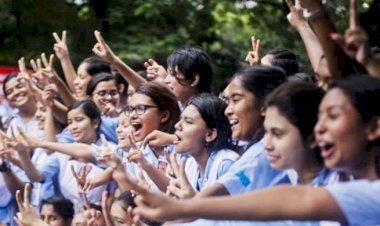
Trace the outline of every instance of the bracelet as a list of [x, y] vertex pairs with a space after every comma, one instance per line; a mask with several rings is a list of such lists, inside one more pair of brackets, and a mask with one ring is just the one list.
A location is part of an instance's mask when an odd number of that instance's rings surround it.
[[314, 11], [310, 13], [311, 12], [307, 12], [306, 15], [304, 15], [308, 22], [310, 23], [314, 21], [322, 18], [326, 11], [324, 5], [321, 5], [319, 8]]

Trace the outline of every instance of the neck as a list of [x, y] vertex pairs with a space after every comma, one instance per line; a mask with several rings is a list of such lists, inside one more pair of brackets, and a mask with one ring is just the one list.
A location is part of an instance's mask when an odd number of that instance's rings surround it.
[[210, 155], [210, 150], [209, 150], [205, 148], [204, 149], [196, 153], [199, 153], [191, 156], [194, 158], [198, 165], [200, 171], [200, 175], [203, 176], [205, 173], [205, 171], [208, 159]]
[[355, 179], [359, 179], [378, 180], [380, 177], [379, 172], [378, 172], [380, 167], [378, 164], [380, 163], [379, 160], [379, 156], [377, 156], [374, 150], [369, 150], [369, 151], [365, 153], [365, 157], [362, 162], [352, 167], [352, 169], [349, 173], [354, 176]]
[[[310, 156], [312, 155], [308, 156], [302, 161], [302, 165], [300, 167], [296, 168], [295, 169], [297, 173], [299, 178], [300, 184], [309, 184], [317, 177], [323, 166], [322, 165], [322, 164], [315, 160], [314, 156]], [[310, 150], [306, 150], [308, 151], [312, 152]]]
[[27, 122], [31, 120], [34, 116], [36, 111], [37, 110], [36, 105], [34, 101], [29, 102], [31, 103], [25, 105], [24, 107], [20, 108], [19, 109], [19, 114], [22, 119]]
[[151, 147], [151, 149], [152, 149], [154, 153], [157, 157], [161, 155], [161, 154], [164, 149], [163, 147], [153, 147], [155, 148]]

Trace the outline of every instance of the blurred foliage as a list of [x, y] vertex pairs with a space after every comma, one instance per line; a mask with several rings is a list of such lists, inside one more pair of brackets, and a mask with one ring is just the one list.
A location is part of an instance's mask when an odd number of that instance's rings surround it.
[[[184, 45], [198, 45], [208, 52], [213, 60], [217, 77], [215, 86], [221, 87], [225, 78], [233, 74], [242, 64], [246, 54], [251, 48], [250, 37], [253, 35], [262, 40], [262, 56], [270, 49], [277, 47], [285, 47], [291, 49], [299, 56], [302, 69], [308, 71], [310, 68], [302, 42], [298, 35], [289, 25], [286, 19], [288, 9], [282, 0], [233, 1], [229, 0], [78, 0], [0, 0], [0, 65], [16, 65], [17, 59], [23, 56], [27, 59], [35, 58], [42, 52], [53, 53], [53, 46], [54, 42], [51, 33], [55, 31], [60, 33], [65, 28], [68, 32], [68, 43], [71, 56], [75, 66], [84, 58], [92, 54], [91, 50], [95, 42], [93, 34], [94, 29], [101, 30], [106, 40], [111, 47], [123, 60], [136, 69], [143, 69], [142, 63], [149, 58], [154, 58], [160, 63], [165, 65], [167, 56], [175, 49]], [[327, 0], [327, 7], [341, 33], [346, 28], [348, 21], [348, 0]], [[366, 11], [363, 6], [371, 6], [372, 0], [362, 0], [360, 6], [360, 12]]]

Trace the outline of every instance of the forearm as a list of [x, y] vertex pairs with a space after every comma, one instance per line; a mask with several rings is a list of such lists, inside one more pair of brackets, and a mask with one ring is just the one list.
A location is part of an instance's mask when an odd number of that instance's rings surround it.
[[4, 179], [5, 185], [6, 185], [9, 192], [14, 196], [17, 190], [23, 190], [25, 183], [20, 180], [13, 172], [13, 171], [9, 169], [8, 171], [2, 172], [2, 175]]
[[57, 74], [53, 80], [54, 84], [57, 86], [58, 90], [58, 92], [63, 101], [66, 106], [70, 106], [75, 100], [73, 96], [72, 97], [72, 92], [70, 92], [69, 88], [63, 80], [62, 80]]
[[151, 164], [146, 164], [148, 165], [143, 166], [144, 171], [146, 172], [151, 179], [157, 186], [162, 192], [166, 192], [167, 188], [167, 187], [169, 184], [169, 179], [166, 175], [162, 173], [158, 170]]
[[372, 56], [369, 60], [369, 61], [365, 67], [369, 75], [379, 78], [380, 78], [380, 58], [375, 56]]
[[[345, 59], [345, 55], [342, 49], [330, 38], [329, 34], [336, 32], [336, 29], [327, 12], [324, 10], [322, 17], [311, 21], [311, 25], [313, 29], [315, 34], [318, 39], [324, 53], [328, 66], [330, 74], [335, 75], [341, 75], [344, 69], [340, 67], [344, 64]], [[305, 7], [309, 12], [313, 12], [317, 10], [321, 7], [323, 7], [321, 1], [306, 1]]]
[[63, 124], [66, 124], [67, 122], [67, 110], [68, 108], [66, 106], [55, 100], [54, 102], [53, 111], [54, 118], [58, 121]]
[[183, 213], [185, 217], [194, 217], [212, 219], [235, 220], [257, 220], [261, 221], [282, 220], [290, 219], [293, 220], [331, 220], [345, 222], [345, 217], [328, 191], [322, 188], [317, 188], [305, 186], [299, 186], [295, 187], [289, 186], [279, 186], [274, 188], [266, 189], [237, 196], [199, 199], [195, 199], [185, 202]]
[[44, 176], [35, 166], [31, 160], [28, 153], [22, 153], [20, 152], [19, 154], [21, 162], [21, 166], [22, 168], [25, 172], [29, 179], [33, 182], [39, 182], [44, 181], [45, 177]]
[[216, 196], [225, 196], [230, 195], [228, 191], [223, 185], [223, 184], [217, 182], [212, 185], [206, 188], [199, 192], [195, 195], [195, 198], [202, 198]]
[[113, 169], [109, 167], [110, 168], [108, 168], [100, 174], [96, 176], [96, 177], [92, 179], [92, 188], [93, 188], [107, 184], [112, 182], [112, 179]]
[[112, 63], [120, 73], [123, 77], [131, 86], [135, 88], [139, 85], [147, 81], [143, 78], [135, 71], [122, 61], [120, 58], [116, 57]]
[[65, 77], [65, 79], [67, 83], [69, 88], [70, 88], [71, 92], [73, 92], [75, 91], [74, 84], [73, 82], [76, 76], [76, 73], [71, 60], [69, 54], [68, 55], [60, 60], [62, 69]]
[[96, 161], [95, 157], [92, 154], [92, 147], [89, 145], [81, 143], [72, 143], [70, 144], [53, 142], [45, 141], [41, 141], [39, 145], [42, 148], [48, 149], [68, 155], [69, 155], [79, 160], [79, 161], [95, 163]]

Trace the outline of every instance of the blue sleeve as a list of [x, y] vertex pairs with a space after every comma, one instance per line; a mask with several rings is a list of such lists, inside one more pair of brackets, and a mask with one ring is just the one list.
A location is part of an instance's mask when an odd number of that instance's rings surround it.
[[102, 116], [101, 120], [101, 124], [98, 131], [99, 135], [103, 133], [107, 141], [110, 141], [114, 143], [118, 143], [118, 141], [116, 131], [118, 124], [119, 119], [117, 118], [113, 118]]
[[38, 164], [37, 168], [44, 176], [46, 181], [47, 180], [52, 180], [53, 176], [57, 174], [58, 173], [60, 168], [59, 157], [59, 153], [53, 153], [48, 156], [42, 164]]
[[365, 180], [361, 180], [359, 181], [350, 181], [352, 182], [334, 184], [326, 187], [341, 209], [346, 217], [347, 220], [350, 225], [380, 225], [380, 180], [373, 182]]
[[222, 161], [219, 166], [218, 168], [217, 177], [218, 178], [219, 178], [227, 172], [230, 168], [234, 162], [234, 161], [230, 159], [225, 159], [227, 160]]
[[262, 152], [257, 158], [252, 160], [249, 164], [245, 163], [238, 167], [235, 162], [233, 169], [229, 171], [220, 178], [219, 178], [217, 182], [222, 184], [228, 191], [231, 195], [235, 195], [257, 190], [258, 189], [269, 187], [279, 184], [284, 183], [291, 183], [286, 172], [273, 169], [270, 165], [267, 159], [266, 152]]

